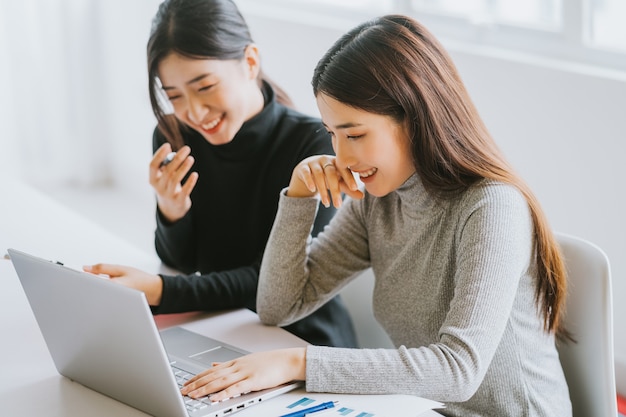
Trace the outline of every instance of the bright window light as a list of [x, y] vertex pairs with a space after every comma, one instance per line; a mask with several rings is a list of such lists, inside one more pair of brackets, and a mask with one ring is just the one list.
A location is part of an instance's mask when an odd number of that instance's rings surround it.
[[592, 45], [597, 47], [616, 50], [626, 51], [626, 0], [591, 0], [591, 41]]
[[556, 29], [560, 26], [560, 14], [561, 0], [438, 0], [412, 0], [413, 9], [465, 18], [474, 23], [497, 23], [512, 24], [527, 27], [534, 27]]
[[561, 25], [561, 0], [526, 0], [522, 1], [516, 0], [500, 0], [496, 1], [492, 1], [496, 20], [503, 23], [509, 23], [527, 27], [534, 27], [550, 29], [558, 29]]
[[339, 8], [358, 10], [367, 10], [386, 11], [390, 9], [393, 2], [393, 0], [291, 0], [292, 3], [297, 4], [321, 4], [328, 5]]
[[[492, 46], [550, 58], [601, 66], [626, 71], [626, 0], [263, 0], [264, 7], [271, 5], [282, 10], [302, 13], [314, 12], [323, 17], [335, 18], [356, 23], [377, 15], [397, 13], [415, 16], [434, 33], [449, 40], [458, 40], [479, 45]], [[261, 3], [257, 0], [236, 0], [257, 5]]]

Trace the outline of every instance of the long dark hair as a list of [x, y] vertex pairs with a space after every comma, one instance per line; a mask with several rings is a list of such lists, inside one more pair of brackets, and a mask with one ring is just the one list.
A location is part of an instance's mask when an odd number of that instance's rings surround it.
[[[165, 0], [161, 4], [153, 20], [147, 48], [149, 94], [152, 108], [158, 122], [158, 126], [175, 150], [183, 145], [181, 130], [186, 128], [175, 116], [166, 114], [160, 103], [163, 99], [158, 82], [158, 65], [169, 54], [174, 52], [186, 57], [197, 59], [213, 59], [222, 60], [243, 59], [246, 47], [253, 43], [248, 26], [234, 2], [230, 0]], [[261, 72], [259, 76], [259, 86], [264, 80], [273, 86], [278, 102], [293, 108], [293, 103], [286, 93]]]
[[560, 337], [567, 337], [568, 333], [562, 326], [561, 321], [566, 293], [566, 270], [559, 247], [538, 201], [523, 180], [516, 175], [493, 140], [477, 111], [449, 55], [430, 32], [412, 18], [390, 14], [360, 25], [341, 37], [322, 58], [316, 66], [312, 82], [315, 95], [323, 93], [347, 105], [372, 113], [389, 116], [406, 127], [411, 145], [413, 161], [417, 172], [429, 193], [442, 198], [466, 189], [482, 179], [491, 179], [515, 185], [525, 197], [529, 205], [534, 227], [534, 245], [539, 277], [535, 294], [546, 331], [554, 332]]

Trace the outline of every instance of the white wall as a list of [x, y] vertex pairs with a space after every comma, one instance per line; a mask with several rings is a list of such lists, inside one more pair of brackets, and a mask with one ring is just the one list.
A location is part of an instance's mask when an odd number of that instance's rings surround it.
[[[568, 65], [495, 51], [482, 50], [448, 42], [442, 39], [451, 53], [470, 92], [487, 125], [508, 158], [535, 190], [555, 230], [591, 240], [605, 250], [612, 264], [615, 318], [626, 317], [626, 305], [619, 302], [626, 294], [626, 241], [623, 236], [626, 232], [626, 191], [623, 159], [626, 149], [626, 74]], [[318, 26], [313, 16], [308, 22], [282, 20], [264, 15], [243, 5], [242, 9], [251, 27], [253, 36], [260, 46], [265, 71], [287, 89], [301, 110], [317, 114], [309, 84], [313, 67], [326, 49], [349, 27], [331, 29]], [[615, 322], [615, 349], [617, 365], [618, 392], [626, 393], [626, 324], [617, 318]]]
[[88, 186], [111, 183], [127, 184], [139, 177], [142, 185], [147, 181], [147, 164], [151, 155], [150, 134], [154, 124], [147, 93], [146, 44], [150, 29], [150, 22], [160, 0], [127, 1], [123, 0], [20, 0], [0, 0], [0, 77], [6, 86], [0, 100], [0, 147], [9, 157], [0, 166], [0, 171], [36, 183], [66, 182]]

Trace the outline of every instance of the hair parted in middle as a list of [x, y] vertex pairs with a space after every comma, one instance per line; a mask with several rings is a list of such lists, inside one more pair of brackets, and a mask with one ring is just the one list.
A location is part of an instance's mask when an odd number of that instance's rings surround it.
[[[166, 115], [159, 101], [158, 67], [162, 60], [172, 52], [193, 59], [236, 60], [244, 59], [246, 46], [254, 43], [248, 26], [233, 0], [164, 0], [160, 5], [153, 19], [147, 49], [149, 91], [152, 108], [161, 130], [175, 149], [183, 145], [180, 130], [184, 128], [173, 115]], [[293, 107], [293, 103], [287, 94], [261, 71], [259, 75], [259, 86], [264, 81], [270, 84], [275, 91], [277, 101], [289, 107]]]

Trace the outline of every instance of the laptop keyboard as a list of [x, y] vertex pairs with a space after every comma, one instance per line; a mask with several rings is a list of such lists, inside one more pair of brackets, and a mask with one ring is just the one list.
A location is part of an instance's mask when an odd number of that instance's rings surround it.
[[[184, 400], [188, 413], [207, 408], [215, 403], [211, 401], [209, 396], [203, 397], [198, 399], [194, 399], [185, 395]], [[172, 370], [175, 376], [176, 381], [179, 387], [182, 388], [185, 382], [193, 377], [195, 375], [188, 373], [188, 372], [176, 367], [175, 365], [171, 364]]]

